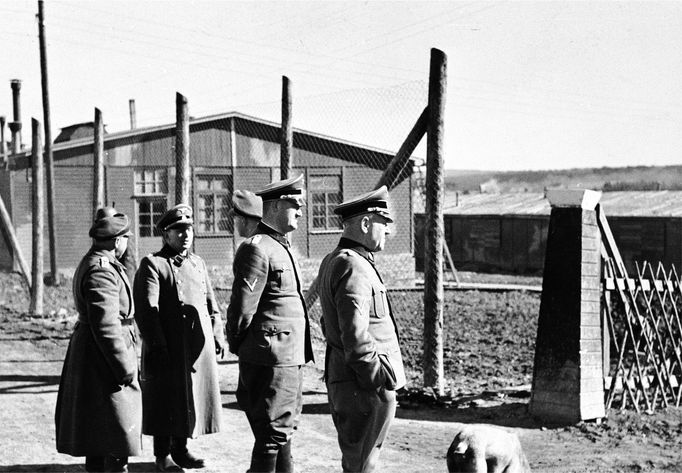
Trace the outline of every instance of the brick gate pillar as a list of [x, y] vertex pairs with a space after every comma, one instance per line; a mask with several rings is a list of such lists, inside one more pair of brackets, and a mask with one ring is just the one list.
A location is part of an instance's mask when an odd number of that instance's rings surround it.
[[601, 239], [595, 210], [602, 193], [588, 190], [561, 190], [547, 191], [547, 197], [552, 207], [549, 224], [535, 355], [533, 382], [529, 408], [531, 414], [549, 422], [575, 422], [605, 417], [600, 312], [600, 251]]

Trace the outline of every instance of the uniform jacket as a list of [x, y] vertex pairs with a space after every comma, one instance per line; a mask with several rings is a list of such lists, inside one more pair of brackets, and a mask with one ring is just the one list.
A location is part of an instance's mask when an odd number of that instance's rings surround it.
[[[160, 251], [143, 258], [136, 274], [133, 291], [136, 308], [135, 315], [142, 339], [142, 355], [143, 433], [150, 435], [170, 435], [180, 437], [191, 437], [219, 431], [221, 406], [215, 350], [215, 338], [223, 339], [223, 325], [204, 261], [193, 253], [183, 257], [165, 245]], [[168, 361], [158, 356], [164, 353], [168, 354]]]
[[391, 390], [399, 389], [406, 384], [396, 324], [388, 302], [386, 289], [373, 263], [373, 255], [362, 246], [346, 238], [342, 238], [338, 247], [323, 259], [318, 276], [323, 328], [327, 340], [326, 377], [328, 383], [355, 381], [364, 390], [372, 390], [382, 386]]
[[112, 252], [93, 248], [83, 257], [73, 277], [73, 293], [78, 319], [68, 347], [60, 382], [55, 416], [57, 451], [75, 456], [112, 454], [119, 457], [139, 455], [141, 447], [141, 427], [142, 417], [135, 334], [131, 288], [123, 266], [117, 261]]
[[238, 354], [241, 361], [268, 366], [287, 366], [300, 365], [313, 360], [309, 321], [301, 287], [298, 266], [291, 252], [286, 238], [264, 223], [260, 223], [254, 235], [243, 242], [236, 252], [233, 264], [234, 279], [230, 303], [227, 312], [228, 341], [231, 352]]

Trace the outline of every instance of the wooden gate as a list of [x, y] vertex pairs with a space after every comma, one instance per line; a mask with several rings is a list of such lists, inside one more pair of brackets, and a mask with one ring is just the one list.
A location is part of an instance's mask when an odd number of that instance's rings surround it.
[[682, 326], [679, 313], [682, 309], [682, 290], [679, 276], [674, 266], [668, 269], [661, 264], [637, 263], [635, 277], [629, 277], [604, 216], [600, 214], [599, 220], [603, 245], [603, 289], [602, 296], [604, 365], [606, 399], [604, 404], [607, 409], [614, 407], [622, 409], [633, 408], [638, 412], [652, 412], [658, 408], [680, 405], [682, 393]]
[[682, 342], [682, 326], [680, 322], [680, 310], [682, 306], [682, 291], [679, 277], [674, 267], [667, 271], [659, 262], [656, 266], [647, 262], [637, 265], [636, 276], [632, 278], [627, 277], [624, 267], [620, 268], [612, 258], [607, 258], [604, 265], [604, 289], [602, 303], [604, 326], [605, 353], [612, 353], [604, 359], [609, 361], [607, 371], [605, 368], [606, 407], [633, 408], [638, 411], [653, 412], [656, 408], [680, 405], [682, 372], [681, 348]]

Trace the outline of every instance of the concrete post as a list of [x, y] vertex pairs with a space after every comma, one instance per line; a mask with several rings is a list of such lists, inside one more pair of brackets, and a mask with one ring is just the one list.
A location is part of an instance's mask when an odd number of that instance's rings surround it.
[[574, 423], [584, 420], [600, 419], [605, 416], [600, 307], [600, 249], [601, 241], [596, 208], [602, 193], [589, 190], [548, 190], [547, 197], [552, 207], [549, 225], [535, 356], [533, 383], [529, 409], [531, 414], [549, 422]]

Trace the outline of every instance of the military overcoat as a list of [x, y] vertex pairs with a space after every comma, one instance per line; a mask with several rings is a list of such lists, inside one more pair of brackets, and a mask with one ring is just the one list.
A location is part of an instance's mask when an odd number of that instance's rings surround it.
[[[143, 258], [136, 274], [133, 291], [136, 308], [135, 315], [142, 339], [142, 362], [141, 381], [143, 396], [143, 433], [149, 435], [191, 437], [219, 431], [221, 406], [217, 367], [215, 338], [224, 339], [222, 321], [203, 258], [191, 253], [184, 257], [165, 245], [160, 251]], [[160, 364], [158, 354], [165, 351], [170, 359]]]
[[111, 251], [91, 249], [77, 267], [73, 280], [73, 291], [78, 320], [70, 341], [61, 376], [55, 416], [57, 451], [75, 456], [96, 455], [112, 455], [119, 457], [140, 455], [141, 446], [141, 398], [138, 380], [138, 368], [131, 288], [123, 266], [118, 262]]
[[257, 227], [256, 234], [243, 242], [237, 250], [233, 264], [234, 278], [230, 303], [227, 312], [227, 332], [230, 351], [239, 355], [240, 361], [267, 366], [290, 366], [301, 365], [313, 360], [309, 321], [302, 292], [297, 263], [292, 255], [286, 238], [262, 222]]

